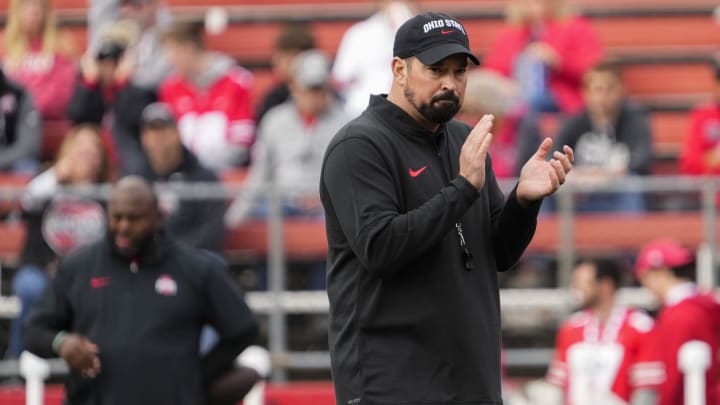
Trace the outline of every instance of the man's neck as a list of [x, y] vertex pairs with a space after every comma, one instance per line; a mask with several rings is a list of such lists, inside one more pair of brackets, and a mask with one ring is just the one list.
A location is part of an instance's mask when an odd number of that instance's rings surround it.
[[664, 294], [664, 304], [668, 306], [675, 305], [696, 294], [697, 288], [695, 284], [688, 280], [682, 279], [678, 279], [669, 283]]
[[167, 177], [172, 173], [177, 171], [183, 163], [183, 154], [181, 150], [178, 154], [170, 154], [166, 155], [167, 162], [163, 162], [163, 164], [159, 165], [154, 165], [151, 160], [151, 165], [153, 169], [157, 176], [162, 177]]
[[604, 130], [615, 125], [619, 115], [619, 108], [614, 111], [607, 113], [603, 113], [595, 114], [589, 110], [589, 114], [593, 127], [596, 129], [602, 129]]
[[185, 73], [185, 74], [190, 80], [194, 82], [203, 74], [206, 69], [207, 65], [207, 60], [206, 55], [203, 51], [196, 56], [194, 62]]
[[615, 299], [609, 299], [598, 302], [598, 304], [594, 306], [593, 310], [598, 319], [600, 323], [605, 323], [609, 317], [613, 310], [615, 306]]

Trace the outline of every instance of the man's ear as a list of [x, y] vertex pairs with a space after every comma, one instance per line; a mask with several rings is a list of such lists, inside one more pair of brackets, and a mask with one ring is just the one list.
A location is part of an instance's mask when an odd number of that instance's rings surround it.
[[392, 61], [392, 72], [395, 80], [399, 83], [404, 84], [407, 78], [409, 65], [408, 67], [409, 59], [402, 59], [398, 57], [394, 57]]

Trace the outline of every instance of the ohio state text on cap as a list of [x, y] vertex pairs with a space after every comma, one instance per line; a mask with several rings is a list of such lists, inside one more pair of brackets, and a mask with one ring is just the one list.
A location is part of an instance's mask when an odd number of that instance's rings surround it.
[[393, 51], [394, 56], [404, 58], [415, 56], [425, 65], [432, 65], [454, 54], [466, 54], [475, 64], [479, 64], [479, 60], [469, 49], [469, 39], [463, 25], [453, 17], [440, 13], [427, 12], [416, 16], [405, 22], [396, 33]]

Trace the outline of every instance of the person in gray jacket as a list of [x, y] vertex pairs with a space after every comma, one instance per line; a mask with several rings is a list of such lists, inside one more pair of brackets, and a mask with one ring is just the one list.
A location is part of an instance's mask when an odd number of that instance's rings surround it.
[[264, 209], [261, 205], [263, 187], [273, 179], [284, 193], [283, 206], [286, 215], [309, 215], [321, 218], [322, 213], [318, 190], [320, 170], [325, 149], [336, 132], [350, 120], [342, 109], [330, 84], [328, 57], [316, 50], [309, 50], [299, 54], [291, 69], [290, 91], [291, 99], [269, 111], [259, 128], [257, 141], [252, 150], [252, 161], [246, 186], [226, 214], [226, 224], [232, 227], [254, 216], [262, 216]]
[[[282, 205], [284, 216], [300, 216], [322, 220], [323, 212], [318, 189], [323, 155], [334, 134], [349, 121], [349, 117], [338, 100], [330, 83], [329, 60], [326, 55], [316, 50], [310, 50], [299, 53], [292, 65], [289, 86], [291, 99], [273, 108], [267, 113], [260, 126], [256, 143], [252, 151], [252, 160], [246, 185], [226, 213], [225, 220], [227, 226], [235, 226], [251, 218], [265, 217], [266, 212], [264, 188], [273, 180], [283, 195]], [[310, 288], [321, 289], [325, 287], [325, 261], [310, 263]], [[260, 280], [260, 288], [264, 287], [266, 274], [263, 264], [257, 269]]]

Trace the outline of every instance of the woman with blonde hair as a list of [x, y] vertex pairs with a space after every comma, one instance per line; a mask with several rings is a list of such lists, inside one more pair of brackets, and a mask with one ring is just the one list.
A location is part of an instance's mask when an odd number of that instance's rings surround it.
[[584, 106], [581, 94], [583, 74], [603, 57], [603, 47], [588, 21], [576, 14], [566, 0], [511, 0], [506, 11], [507, 24], [499, 33], [485, 59], [484, 66], [517, 81], [527, 105], [532, 112], [552, 112], [573, 113], [578, 111]]
[[92, 125], [80, 125], [71, 128], [60, 147], [56, 162], [48, 169], [31, 180], [21, 200], [21, 206], [28, 231], [19, 269], [13, 278], [12, 287], [21, 304], [20, 314], [12, 322], [10, 339], [7, 356], [13, 358], [19, 356], [23, 349], [21, 327], [28, 310], [43, 292], [58, 258], [81, 245], [91, 242], [105, 234], [105, 219], [104, 208], [91, 187], [111, 181], [113, 173], [99, 127]]
[[10, 79], [23, 85], [33, 97], [34, 101], [44, 120], [65, 118], [65, 111], [71, 95], [75, 76], [74, 45], [70, 35], [59, 31], [49, 0], [11, 0], [8, 16], [8, 21], [4, 34], [4, 44], [3, 65], [6, 73]]

